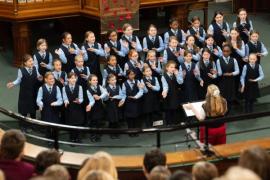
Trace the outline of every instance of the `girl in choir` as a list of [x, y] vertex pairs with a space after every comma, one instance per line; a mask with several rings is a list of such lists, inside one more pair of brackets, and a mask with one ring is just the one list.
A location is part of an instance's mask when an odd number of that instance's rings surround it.
[[53, 64], [53, 70], [52, 72], [54, 76], [55, 80], [55, 83], [61, 90], [66, 83], [67, 81], [67, 76], [66, 72], [62, 71], [62, 65], [61, 60], [57, 59], [55, 59], [52, 64]]
[[144, 76], [141, 82], [144, 84], [144, 88], [143, 90], [144, 92], [142, 109], [146, 120], [145, 123], [147, 128], [148, 128], [152, 127], [155, 116], [159, 111], [160, 106], [159, 103], [159, 97], [160, 85], [158, 80], [157, 77], [152, 76], [152, 71], [150, 67], [148, 66], [144, 66], [143, 70], [143, 74]]
[[[47, 72], [44, 77], [45, 82], [44, 85], [39, 88], [37, 97], [36, 102], [41, 112], [41, 120], [47, 122], [55, 123], [59, 123], [60, 119], [60, 115], [59, 108], [63, 103], [61, 92], [59, 87], [55, 85], [55, 79], [52, 73], [53, 72]], [[53, 129], [48, 129], [46, 134], [47, 138], [51, 138], [53, 137], [52, 130]]]
[[205, 44], [204, 48], [208, 48], [209, 49], [211, 53], [211, 57], [214, 61], [215, 62], [223, 55], [222, 52], [221, 48], [215, 44], [214, 38], [213, 35], [207, 35], [205, 38]]
[[199, 47], [200, 48], [204, 47], [203, 46], [206, 34], [205, 31], [201, 25], [201, 22], [199, 17], [198, 16], [194, 16], [191, 20], [192, 25], [189, 30], [188, 28], [187, 35], [193, 35], [195, 38], [195, 45]]
[[253, 112], [253, 109], [254, 103], [256, 100], [260, 95], [258, 83], [260, 81], [264, 78], [264, 74], [261, 65], [257, 63], [257, 58], [256, 54], [253, 53], [249, 55], [249, 63], [248, 63], [245, 65], [244, 65], [241, 77], [241, 92], [244, 93], [245, 103], [245, 112], [248, 113]]
[[215, 62], [211, 59], [211, 52], [208, 48], [204, 48], [202, 51], [202, 57], [198, 63], [197, 63], [195, 68], [196, 76], [196, 77], [200, 84], [199, 93], [198, 95], [200, 100], [206, 99], [205, 98], [205, 97], [207, 90], [208, 85], [212, 84], [214, 83], [214, 79], [217, 78], [217, 71]]
[[62, 62], [63, 70], [64, 71], [67, 73], [69, 73], [75, 66], [74, 60], [76, 55], [77, 55], [82, 52], [81, 51], [76, 44], [72, 42], [72, 35], [68, 32], [64, 32], [62, 35], [62, 43], [60, 46], [60, 48], [55, 50], [55, 52], [59, 57]]
[[173, 60], [176, 64], [176, 68], [178, 68], [180, 63], [183, 62], [183, 58], [181, 54], [183, 54], [183, 49], [180, 48], [176, 45], [178, 45], [178, 41], [176, 37], [175, 36], [171, 36], [169, 39], [169, 46], [164, 50], [163, 59], [163, 64], [167, 64], [167, 63], [169, 60]]
[[[191, 52], [192, 54], [192, 61], [194, 62], [198, 62], [200, 59], [201, 58], [199, 53], [199, 49], [195, 44], [195, 37], [192, 35], [188, 35], [186, 38], [186, 42], [184, 46], [184, 50], [187, 51]], [[184, 54], [183, 52], [185, 51], [182, 51], [183, 55]]]
[[102, 56], [105, 56], [104, 50], [102, 48], [101, 44], [97, 43], [95, 38], [95, 34], [91, 31], [87, 31], [85, 34], [85, 41], [82, 47], [81, 48], [84, 53], [83, 56], [84, 62], [85, 60], [85, 65], [90, 69], [91, 73], [91, 74], [95, 74], [101, 81], [102, 78], [102, 74], [101, 74], [99, 58]]
[[107, 59], [107, 64], [104, 69], [103, 78], [103, 83], [102, 83], [105, 88], [106, 86], [107, 78], [109, 74], [114, 74], [116, 77], [117, 83], [121, 85], [124, 81], [125, 77], [125, 75], [119, 64], [117, 64], [117, 61], [116, 56], [112, 55], [110, 55]]
[[51, 53], [48, 50], [48, 45], [46, 39], [39, 39], [36, 44], [37, 50], [33, 57], [34, 61], [34, 63], [40, 74], [43, 76], [45, 75], [45, 73], [51, 70], [52, 70], [52, 62], [53, 58]]
[[126, 23], [125, 23], [122, 28], [123, 34], [120, 41], [121, 43], [125, 48], [126, 55], [131, 49], [135, 49], [137, 52], [141, 52], [142, 51], [142, 47], [140, 42], [137, 36], [135, 35], [133, 35], [133, 28], [130, 24]]
[[[123, 106], [125, 102], [125, 96], [124, 96], [120, 86], [121, 85], [117, 84], [117, 76], [114, 74], [109, 74], [107, 77], [107, 82], [106, 89], [108, 93], [108, 99], [105, 101], [106, 105], [106, 111], [107, 117], [106, 117], [109, 123], [109, 127], [112, 128], [119, 128], [119, 121], [122, 117], [121, 116], [122, 105]], [[112, 134], [110, 138], [115, 139], [119, 137], [117, 134]]]
[[148, 34], [143, 40], [143, 50], [146, 54], [149, 50], [152, 50], [156, 52], [156, 56], [159, 57], [160, 57], [160, 53], [164, 50], [164, 45], [163, 41], [161, 37], [157, 35], [157, 29], [155, 25], [151, 24], [150, 25], [147, 32], [148, 32]]
[[[144, 86], [141, 82], [134, 77], [136, 77], [136, 73], [131, 69], [127, 71], [127, 80], [123, 83], [122, 88], [123, 93], [126, 98], [125, 100], [124, 115], [126, 119], [128, 126], [128, 128], [136, 128], [138, 125], [138, 117], [140, 116], [141, 112], [141, 98], [143, 95], [143, 90]], [[134, 134], [130, 134], [130, 136], [135, 136]]]
[[[75, 68], [72, 69], [71, 72], [75, 73], [77, 77], [77, 84], [81, 86], [82, 87], [84, 92], [86, 92], [88, 85], [87, 81], [89, 76], [90, 76], [90, 72], [89, 67], [85, 66], [84, 67], [84, 63], [83, 56], [81, 55], [77, 55], [75, 58]], [[85, 93], [84, 95], [86, 95]]]
[[[68, 75], [68, 84], [66, 85], [62, 88], [63, 100], [65, 108], [65, 110], [66, 124], [74, 126], [79, 126], [83, 125], [84, 121], [84, 110], [81, 104], [83, 101], [83, 91], [81, 86], [76, 83], [77, 79], [77, 75], [75, 73], [71, 72]], [[72, 142], [76, 142], [80, 143], [81, 142], [78, 131], [71, 131], [70, 134], [70, 141]]]
[[192, 52], [188, 51], [185, 51], [184, 54], [184, 63], [181, 63], [181, 67], [183, 75], [183, 86], [182, 84], [183, 90], [183, 102], [190, 102], [197, 101], [198, 99], [198, 82], [196, 78], [197, 74], [195, 71], [195, 65], [197, 65], [193, 62], [192, 61]]
[[237, 17], [236, 22], [233, 23], [233, 27], [237, 29], [237, 30], [240, 34], [241, 39], [243, 40], [245, 44], [249, 41], [249, 37], [250, 33], [253, 29], [252, 21], [250, 20], [249, 20], [246, 9], [242, 8], [241, 7], [238, 11], [238, 13]]
[[[125, 62], [125, 57], [126, 53], [124, 48], [123, 46], [118, 39], [118, 36], [117, 31], [113, 30], [109, 30], [107, 33], [107, 35], [108, 41], [104, 44], [105, 56], [107, 58], [111, 55], [115, 56], [117, 60], [117, 65], [118, 63], [123, 70]], [[105, 77], [104, 79], [106, 79]]]
[[262, 57], [267, 56], [268, 52], [264, 44], [260, 41], [259, 40], [259, 33], [256, 31], [251, 31], [250, 34], [250, 39], [248, 43], [246, 45], [246, 50], [247, 54], [246, 54], [247, 56], [252, 53], [255, 53], [257, 56], [257, 63], [261, 64], [260, 63], [260, 61]]
[[156, 77], [157, 79], [158, 77], [159, 82], [160, 82], [162, 71], [161, 63], [160, 63], [159, 59], [157, 59], [156, 55], [156, 51], [150, 50], [149, 50], [147, 54], [145, 64], [149, 66], [152, 72], [152, 76]]
[[161, 78], [163, 90], [162, 92], [162, 96], [164, 100], [165, 121], [165, 122], [167, 126], [169, 126], [176, 122], [177, 110], [178, 110], [181, 103], [179, 100], [180, 96], [180, 88], [179, 86], [183, 83], [183, 79], [181, 67], [180, 65], [179, 70], [180, 68], [179, 72], [176, 67], [176, 63], [174, 61], [170, 61], [166, 64], [165, 68], [165, 72]]
[[129, 59], [125, 65], [124, 70], [124, 74], [125, 72], [126, 76], [128, 76], [127, 72], [128, 70], [132, 70], [135, 74], [135, 78], [139, 80], [142, 78], [142, 72], [143, 66], [143, 62], [139, 60], [139, 56], [138, 52], [134, 49], [131, 49], [128, 54], [128, 57]]
[[[18, 75], [16, 80], [12, 82], [7, 83], [7, 88], [11, 88], [17, 85], [20, 85], [18, 104], [18, 113], [23, 114], [21, 115], [26, 116], [29, 114], [31, 118], [36, 118], [36, 112], [37, 108], [36, 104], [37, 90], [39, 82], [40, 81], [42, 81], [42, 77], [39, 73], [37, 69], [34, 65], [34, 63], [33, 59], [30, 54], [25, 54], [23, 57], [23, 67], [19, 68], [18, 71]], [[26, 130], [26, 124], [19, 120], [21, 129], [24, 131]]]
[[222, 47], [223, 43], [224, 42], [225, 42], [227, 37], [229, 36], [230, 28], [228, 23], [224, 21], [224, 17], [223, 12], [219, 11], [215, 11], [213, 19], [208, 29], [208, 34], [214, 35], [213, 36], [216, 43], [219, 47]]
[[184, 31], [183, 30], [179, 28], [179, 24], [178, 19], [174, 18], [172, 18], [171, 20], [170, 18], [169, 24], [170, 28], [164, 35], [164, 40], [165, 48], [168, 48], [169, 47], [170, 39], [171, 36], [175, 36], [178, 42], [177, 45], [179, 47], [183, 46], [185, 42], [186, 37], [184, 36], [186, 36]]
[[[107, 92], [103, 87], [98, 84], [98, 78], [96, 75], [92, 74], [91, 74], [88, 79], [89, 86], [87, 91], [87, 95], [89, 103], [86, 107], [88, 125], [92, 128], [98, 128], [99, 126], [100, 121], [104, 118], [104, 109], [103, 102], [107, 97], [108, 96]], [[101, 140], [100, 137], [100, 135], [95, 134], [91, 134], [90, 139], [93, 142], [97, 142]]]
[[218, 76], [220, 77], [219, 84], [220, 91], [223, 97], [227, 100], [228, 106], [228, 110], [230, 110], [233, 100], [235, 100], [235, 81], [234, 77], [238, 75], [239, 73], [239, 69], [237, 61], [233, 57], [229, 56], [231, 55], [231, 46], [227, 44], [225, 44], [222, 49], [223, 53], [223, 56], [217, 60], [217, 66]]

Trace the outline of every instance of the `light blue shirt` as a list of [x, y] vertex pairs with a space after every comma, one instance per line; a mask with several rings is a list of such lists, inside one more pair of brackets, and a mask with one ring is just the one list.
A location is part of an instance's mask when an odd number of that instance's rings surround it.
[[[154, 78], [155, 82], [155, 86], [152, 86], [152, 90], [155, 91], [159, 91], [160, 89], [160, 85], [157, 78], [155, 77], [153, 77], [151, 76], [149, 81], [153, 80], [151, 79]], [[144, 94], [147, 94], [148, 92], [147, 86], [144, 82], [142, 78], [141, 83], [145, 85], [144, 86], [143, 90]]]
[[[172, 28], [171, 30], [174, 34], [178, 34], [178, 31], [180, 30], [182, 34], [182, 40], [183, 41], [179, 42], [180, 46], [183, 46], [185, 44], [186, 36], [183, 30], [179, 29], [178, 30], [174, 31]], [[170, 37], [169, 32], [166, 32], [164, 35], [164, 41], [165, 47], [166, 49], [169, 45], [169, 39]]]
[[[105, 86], [106, 84], [107, 79], [108, 75], [108, 73], [106, 69], [107, 68], [104, 68], [103, 73], [103, 81], [102, 85]], [[125, 74], [119, 65], [117, 64], [118, 69], [119, 67], [120, 73], [119, 72], [118, 76], [125, 76]], [[111, 68], [109, 69], [113, 70], [113, 67], [109, 65], [108, 64], [108, 68]]]
[[[96, 43], [98, 44], [98, 49], [95, 49], [93, 46], [95, 45], [93, 44], [88, 43], [89, 47], [93, 47], [94, 48], [94, 52], [92, 52], [99, 56], [105, 56], [105, 53], [100, 43]], [[83, 56], [84, 61], [89, 61], [89, 56], [88, 58], [87, 50], [84, 45], [81, 47], [81, 49], [83, 52], [84, 53]]]
[[[160, 61], [158, 59], [156, 62], [157, 64], [156, 69], [152, 70], [160, 74], [161, 75], [163, 71], [161, 65]], [[148, 61], [150, 65], [153, 65], [155, 63], [149, 60], [145, 60]], [[150, 66], [150, 68], [151, 68], [151, 67]]]
[[[203, 35], [201, 36], [200, 34], [198, 40], [203, 43], [205, 39], [206, 33], [204, 29], [203, 30]], [[196, 33], [197, 32], [201, 32], [199, 31], [200, 29], [201, 28], [196, 29], [198, 28], [192, 27]], [[190, 35], [191, 34], [189, 29], [188, 31], [187, 29], [187, 35]]]
[[[67, 57], [66, 57], [64, 52], [60, 47], [59, 50], [59, 54], [60, 52], [59, 57], [63, 64], [66, 64], [67, 62]], [[75, 47], [75, 49], [74, 54], [77, 55], [80, 53], [80, 49], [78, 47], [75, 43], [73, 43]], [[66, 47], [67, 49], [68, 47], [68, 45], [67, 45], [63, 43], [62, 45]]]
[[[253, 25], [251, 20], [249, 20], [250, 27], [249, 34], [253, 29]], [[237, 23], [235, 21], [233, 24], [234, 29], [235, 28], [237, 27]], [[241, 21], [240, 24], [246, 23], [246, 21]], [[248, 33], [247, 35], [249, 35]]]
[[[213, 35], [214, 33], [214, 29], [212, 24], [210, 24], [207, 31], [209, 32], [207, 33]], [[229, 37], [230, 29], [229, 24], [226, 22], [225, 21], [227, 28], [225, 29], [228, 34], [224, 37], [226, 38]], [[220, 24], [216, 23], [222, 28], [220, 29], [223, 29], [222, 24]]]
[[[121, 89], [120, 85], [119, 88], [118, 95], [116, 95], [110, 98], [115, 99], [117, 99], [123, 101], [125, 101], [125, 97], [126, 98], [122, 90]], [[112, 89], [113, 89], [113, 85], [107, 85]], [[109, 96], [107, 96], [106, 100], [110, 99], [109, 98]], [[115, 87], [116, 89], [116, 84]], [[109, 95], [108, 91], [107, 92]]]
[[[67, 96], [66, 91], [66, 87], [63, 87], [62, 90], [63, 99], [64, 103], [69, 103], [69, 98]], [[83, 101], [83, 91], [81, 86], [79, 86], [79, 88], [78, 97], [77, 97], [79, 101], [80, 105]], [[70, 83], [69, 85], [69, 88], [72, 89], [72, 88], [75, 89], [75, 84], [73, 87]]]
[[[121, 42], [120, 44], [121, 46], [120, 51], [117, 51], [116, 54], [122, 57], [125, 57], [126, 53], [125, 49], [122, 44]], [[105, 55], [106, 58], [111, 55], [111, 51], [115, 51], [111, 49], [110, 48], [110, 52], [107, 53], [104, 49], [104, 51]], [[105, 43], [104, 46], [104, 48], [105, 49], [109, 47], [107, 43]], [[118, 42], [114, 42], [110, 40], [110, 42], [113, 44]], [[116, 46], [115, 48], [117, 48]]]
[[[206, 49], [207, 47], [211, 52], [212, 53], [219, 57], [222, 57], [223, 55], [223, 53], [220, 47], [218, 46], [217, 46], [214, 48], [214, 46], [212, 46], [206, 45]], [[201, 56], [202, 54], [203, 47], [201, 50]], [[215, 50], [213, 49], [217, 49], [217, 52], [213, 51]]]
[[241, 45], [241, 46], [242, 47], [238, 48], [235, 49], [238, 55], [242, 56], [240, 57], [245, 57], [246, 52], [245, 45], [245, 44], [242, 40]]
[[[138, 99], [142, 97], [143, 95], [143, 89], [138, 87], [139, 90], [135, 96], [133, 97], [136, 99]], [[125, 83], [123, 83], [122, 88], [123, 94], [125, 97], [126, 99], [127, 97], [126, 88]], [[132, 84], [133, 82], [135, 87], [135, 80], [132, 81], [132, 82], [129, 80], [127, 80], [127, 82], [131, 88], [133, 88], [133, 84]], [[137, 86], [139, 86], [140, 81], [138, 79], [137, 82]]]
[[[192, 52], [192, 58], [193, 60], [198, 62], [201, 58], [200, 53], [198, 52], [194, 54]], [[193, 52], [193, 48], [188, 48], [187, 46], [188, 51], [189, 51]], [[184, 62], [184, 57], [183, 56], [179, 56], [182, 58], [181, 62]]]
[[[242, 86], [245, 85], [245, 81], [247, 70], [247, 65], [244, 65], [241, 76], [240, 81]], [[264, 74], [261, 66], [259, 63], [259, 77], [256, 78], [255, 81], [260, 81], [264, 78]], [[251, 67], [252, 67], [252, 66], [250, 63]], [[255, 63], [254, 66], [255, 68]]]
[[[11, 82], [15, 85], [19, 85], [21, 83], [22, 77], [22, 73], [20, 69], [18, 69], [17, 77], [15, 81]], [[41, 76], [38, 71], [36, 67], [37, 75], [37, 77]], [[24, 68], [29, 72], [29, 68], [25, 67]]]
[[[183, 84], [183, 78], [182, 69], [180, 65], [179, 67], [179, 71], [176, 77], [176, 80], [178, 84]], [[169, 88], [168, 84], [164, 76], [164, 74], [161, 78], [162, 85], [163, 89], [163, 91], [168, 92]], [[166, 72], [169, 77], [170, 75], [170, 74]], [[173, 76], [175, 76], [174, 73]]]
[[[49, 61], [47, 65], [46, 63], [46, 69], [51, 70], [53, 69], [52, 63], [53, 59], [52, 55], [53, 54], [49, 53]], [[33, 55], [33, 58], [34, 64], [38, 71], [39, 66], [38, 63], [36, 56], [37, 55]], [[46, 50], [44, 53], [40, 51], [38, 52], [41, 56], [41, 57], [45, 54], [46, 56]]]
[[[61, 75], [63, 71], [58, 72], [56, 71], [52, 71], [53, 75], [56, 80], [60, 81]], [[65, 71], [64, 74], [64, 80], [63, 78], [64, 82], [64, 85], [68, 84], [67, 83], [67, 75]]]
[[[36, 101], [37, 105], [41, 108], [43, 108], [43, 91], [42, 86], [41, 86], [38, 91], [38, 93]], [[56, 99], [58, 99], [54, 102], [56, 102], [56, 106], [61, 106], [63, 103], [61, 92], [59, 87], [57, 85], [56, 88]], [[53, 88], [53, 86], [48, 86], [50, 85], [45, 84], [46, 87], [49, 92], [49, 89], [50, 87]]]
[[[87, 74], [85, 75], [88, 76], [83, 79], [88, 80], [89, 75], [90, 77], [90, 72], [89, 67], [86, 66], [82, 67], [81, 68], [76, 66], [75, 68], [79, 69], [78, 70], [79, 72], [80, 70], [80, 72], [84, 70], [84, 68], [86, 68]], [[70, 71], [74, 73], [74, 69], [73, 69]]]
[[[196, 66], [195, 67], [195, 71], [197, 74], [195, 76], [198, 81], [199, 81], [203, 80], [200, 75], [200, 69], [199, 65], [200, 67], [200, 62], [197, 62]], [[211, 61], [210, 60], [206, 60], [202, 63], [204, 63], [206, 67], [211, 63]], [[212, 62], [212, 66], [212, 69], [216, 71], [217, 70], [215, 62]], [[217, 76], [217, 74], [212, 74], [214, 78], [214, 80]]]
[[[268, 52], [264, 44], [261, 42], [261, 52], [259, 52], [263, 55], [261, 56], [267, 56], [268, 54]], [[246, 47], [246, 56], [249, 56], [249, 48], [247, 44], [245, 45]], [[255, 43], [251, 41], [253, 44]]]
[[[126, 72], [127, 74], [127, 72], [130, 68], [127, 62], [126, 64], [125, 62], [124, 69], [124, 74], [127, 75]], [[136, 61], [141, 64], [141, 68], [139, 68], [141, 72], [143, 69], [143, 62], [138, 60]], [[130, 63], [134, 66], [132, 67], [136, 67], [135, 64], [136, 63], [132, 60], [129, 60], [129, 62], [132, 62]]]
[[[137, 52], [141, 52], [142, 51], [142, 47], [140, 42], [137, 36], [135, 36], [136, 38], [136, 48], [135, 48]], [[126, 48], [123, 44], [123, 40], [121, 38], [120, 41], [121, 45], [125, 48], [123, 49], [125, 53], [125, 55], [127, 55], [130, 49], [129, 50], [129, 46], [127, 47]], [[129, 38], [129, 37], [125, 35], [124, 35], [128, 40]]]
[[[149, 35], [149, 39], [152, 40], [152, 38], [154, 38], [154, 42], [157, 37], [158, 37], [159, 41], [159, 47], [155, 50], [158, 52], [159, 52], [163, 51], [165, 46], [164, 45], [162, 38], [160, 36], [156, 36], [152, 37], [152, 36]], [[149, 49], [148, 49], [147, 40], [145, 36], [143, 39], [143, 48], [146, 49], [151, 50]]]
[[[237, 61], [234, 59], [233, 58], [234, 62], [234, 71], [232, 72], [233, 74], [233, 76], [235, 76], [239, 74], [239, 67]], [[220, 63], [221, 59], [219, 59], [218, 58], [217, 63], [218, 76], [222, 76], [223, 74]], [[230, 58], [230, 56], [226, 58], [229, 60]], [[223, 59], [221, 60], [226, 59], [223, 55]], [[227, 64], [226, 60], [225, 63]]]
[[[168, 61], [168, 54], [167, 49], [164, 50], [163, 59], [163, 64], [166, 64]], [[184, 61], [183, 56], [179, 55], [177, 58], [177, 59], [179, 63], [183, 63]], [[172, 52], [173, 50], [173, 48], [169, 47]]]
[[[94, 106], [95, 102], [95, 100], [93, 96], [90, 92], [91, 91], [87, 90], [87, 96], [89, 101], [89, 105], [92, 107]], [[100, 99], [103, 101], [107, 98], [108, 94], [106, 90], [101, 86], [99, 85], [100, 90], [101, 92]], [[89, 87], [94, 90], [94, 86]]]

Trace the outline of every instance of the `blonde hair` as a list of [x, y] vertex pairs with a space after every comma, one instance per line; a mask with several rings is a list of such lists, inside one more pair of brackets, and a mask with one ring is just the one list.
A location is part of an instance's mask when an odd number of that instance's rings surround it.
[[206, 116], [211, 117], [224, 116], [227, 111], [227, 103], [225, 99], [220, 95], [220, 91], [218, 87], [216, 85], [212, 84], [208, 86], [207, 91], [206, 98], [206, 102], [203, 106], [204, 109], [206, 113]]
[[118, 176], [116, 168], [113, 160], [110, 154], [107, 153], [102, 151], [98, 151], [100, 152], [95, 153], [85, 164], [79, 172], [78, 175], [78, 180], [82, 180], [82, 179], [89, 171], [94, 170], [103, 170], [108, 173], [112, 176], [114, 180], [118, 180]]
[[209, 162], [204, 161], [200, 161], [195, 164], [194, 165], [192, 168], [192, 174], [195, 179], [196, 180], [212, 180], [214, 178], [218, 177], [218, 171], [215, 165]]
[[47, 168], [45, 171], [43, 175], [46, 176], [50, 177], [54, 179], [63, 180], [69, 180], [70, 178], [70, 176], [67, 170], [64, 166], [60, 165], [56, 165], [58, 164], [54, 165], [53, 165]]
[[113, 180], [112, 176], [108, 173], [102, 170], [93, 170], [89, 172], [88, 172], [83, 178], [82, 180]]
[[75, 61], [78, 61], [80, 57], [81, 58], [83, 59], [83, 56], [80, 54], [79, 54], [75, 56]]
[[248, 180], [261, 180], [261, 178], [260, 178], [252, 171], [248, 169], [243, 168], [238, 166], [234, 166], [234, 167], [229, 168], [225, 174], [225, 175], [219, 178], [216, 179], [219, 180], [237, 180], [241, 179]]
[[152, 50], [149, 50], [147, 54], [146, 60], [147, 59], [148, 61], [150, 54], [152, 54], [156, 55], [156, 51]]
[[46, 39], [41, 38], [40, 40], [39, 38], [36, 44], [36, 47], [39, 51], [39, 46], [44, 43], [45, 43], [47, 47], [48, 45]]

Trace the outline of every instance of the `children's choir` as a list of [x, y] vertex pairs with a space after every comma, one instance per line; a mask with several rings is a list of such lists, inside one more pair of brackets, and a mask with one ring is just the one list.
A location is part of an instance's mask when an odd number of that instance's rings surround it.
[[[72, 35], [67, 32], [63, 33], [61, 46], [54, 52], [58, 56], [54, 61], [52, 55], [48, 50], [48, 45], [45, 39], [38, 39], [37, 44], [37, 51], [32, 57], [26, 54], [23, 58], [23, 67], [18, 70], [18, 76], [16, 80], [7, 84], [8, 88], [21, 84], [18, 105], [18, 112], [25, 116], [29, 114], [32, 118], [36, 117], [37, 106], [41, 112], [41, 117], [43, 121], [73, 125], [87, 125], [94, 128], [100, 127], [101, 120], [107, 119], [110, 128], [119, 128], [119, 120], [125, 120], [129, 128], [141, 128], [140, 117], [144, 118], [146, 127], [152, 127], [154, 121], [158, 120], [157, 114], [164, 111], [164, 124], [169, 126], [177, 123], [177, 113], [182, 103], [195, 101], [204, 99], [208, 85], [215, 84], [219, 86], [222, 96], [227, 100], [229, 109], [236, 98], [236, 93], [242, 92], [245, 100], [245, 112], [252, 112], [255, 100], [259, 95], [258, 81], [262, 80], [264, 76], [260, 62], [262, 57], [268, 54], [267, 50], [264, 45], [259, 39], [259, 33], [255, 31], [245, 9], [240, 9], [236, 21], [230, 30], [229, 24], [225, 22], [223, 12], [216, 11], [212, 22], [206, 32], [201, 25], [199, 17], [192, 17], [191, 25], [186, 34], [180, 26], [177, 19], [170, 19], [169, 29], [164, 35], [164, 39], [158, 35], [157, 27], [151, 23], [146, 34], [142, 41], [142, 46], [139, 38], [133, 34], [133, 27], [129, 24], [123, 24], [123, 34], [119, 40], [117, 31], [109, 31], [103, 48], [101, 44], [96, 42], [95, 35], [92, 31], [85, 32], [85, 41], [80, 49], [72, 40]], [[78, 133], [70, 132], [70, 139], [74, 142], [80, 142]], [[106, 57], [107, 63], [101, 72], [99, 57]], [[100, 140], [100, 136], [96, 134], [91, 134], [91, 140], [95, 142]], [[53, 136], [49, 130], [47, 136]], [[59, 121], [61, 116], [63, 120]]]

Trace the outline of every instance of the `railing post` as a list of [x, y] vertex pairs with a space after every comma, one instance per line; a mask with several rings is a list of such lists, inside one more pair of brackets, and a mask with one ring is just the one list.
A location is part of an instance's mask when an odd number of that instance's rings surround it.
[[59, 141], [58, 143], [59, 139], [59, 132], [58, 128], [53, 128], [53, 135], [54, 143], [54, 147], [58, 152], [59, 148]]
[[160, 139], [160, 132], [161, 131], [157, 130], [157, 134], [155, 135], [157, 135], [156, 139], [157, 137], [156, 142], [156, 147], [159, 148], [160, 148], [161, 144]]

